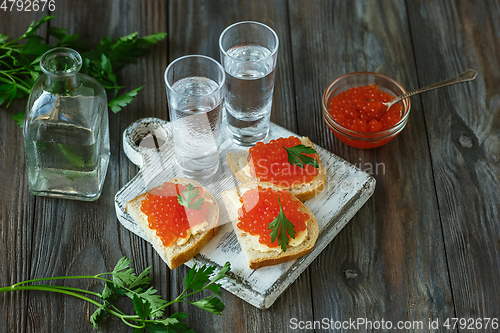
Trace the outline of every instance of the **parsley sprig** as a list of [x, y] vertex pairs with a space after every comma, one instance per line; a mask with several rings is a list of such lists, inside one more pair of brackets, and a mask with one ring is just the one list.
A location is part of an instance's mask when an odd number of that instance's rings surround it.
[[199, 189], [194, 187], [190, 182], [186, 187], [186, 188], [182, 193], [177, 195], [178, 201], [179, 204], [189, 209], [201, 210], [204, 202], [204, 198], [198, 198], [199, 194]]
[[282, 147], [287, 151], [288, 157], [288, 162], [292, 165], [296, 165], [302, 168], [305, 168], [305, 165], [311, 165], [316, 168], [319, 168], [319, 165], [316, 159], [304, 154], [317, 154], [316, 150], [310, 146], [306, 146], [301, 144], [295, 146], [287, 148], [288, 147]]
[[[224, 306], [219, 297], [221, 297], [220, 285], [216, 282], [223, 278], [230, 268], [230, 264], [226, 263], [222, 269], [209, 281], [215, 270], [215, 266], [191, 268], [185, 279], [185, 288], [179, 296], [170, 302], [164, 301], [154, 288], [149, 285], [151, 280], [149, 267], [137, 276], [130, 265], [133, 261], [123, 256], [117, 263], [112, 272], [102, 273], [91, 276], [73, 276], [33, 279], [17, 283], [11, 286], [0, 288], [0, 293], [4, 292], [22, 290], [33, 290], [55, 292], [77, 297], [98, 307], [90, 317], [90, 321], [97, 330], [99, 324], [109, 313], [119, 318], [127, 325], [134, 328], [134, 333], [145, 332], [195, 332], [188, 328], [186, 323], [181, 321], [188, 316], [184, 313], [175, 313], [167, 318], [162, 318], [165, 308], [177, 302], [189, 303], [209, 312], [218, 315], [224, 310]], [[65, 279], [97, 279], [104, 282], [104, 290], [100, 293], [82, 289], [52, 285], [31, 284], [35, 282]], [[126, 297], [132, 300], [136, 315], [128, 315], [117, 308], [116, 304], [119, 297]], [[198, 301], [190, 301], [186, 298], [207, 289], [215, 293]]]
[[280, 198], [278, 196], [278, 200], [280, 211], [276, 218], [269, 224], [268, 229], [272, 231], [270, 233], [271, 239], [271, 243], [278, 239], [278, 244], [281, 248], [283, 252], [286, 252], [290, 237], [295, 240], [295, 227], [291, 221], [286, 217], [282, 209]]
[[[52, 47], [68, 47], [77, 50], [82, 56], [82, 67], [80, 72], [91, 76], [101, 83], [106, 90], [108, 97], [108, 105], [115, 114], [132, 101], [142, 87], [137, 88], [118, 96], [118, 92], [124, 87], [118, 83], [117, 71], [127, 63], [134, 62], [136, 57], [148, 52], [150, 46], [165, 38], [166, 33], [157, 33], [140, 38], [136, 32], [113, 41], [108, 37], [102, 38], [98, 46], [94, 49], [84, 41], [81, 41], [78, 34], [68, 34], [66, 28], [48, 27], [48, 34], [54, 37], [57, 41], [52, 45], [43, 42], [43, 38], [34, 34], [45, 23], [55, 18], [47, 15], [36, 23], [32, 22], [25, 33], [16, 39], [8, 41], [9, 36], [0, 34], [0, 105], [9, 106], [12, 101], [22, 98], [29, 94], [35, 81], [42, 73], [39, 63], [42, 55]], [[21, 127], [25, 113], [21, 112], [12, 117]]]

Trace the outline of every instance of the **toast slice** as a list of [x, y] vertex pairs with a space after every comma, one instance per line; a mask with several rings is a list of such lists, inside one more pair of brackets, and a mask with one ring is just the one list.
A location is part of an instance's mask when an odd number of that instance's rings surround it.
[[[136, 197], [127, 203], [126, 210], [137, 224], [143, 231], [147, 239], [165, 262], [171, 270], [177, 267], [188, 261], [192, 258], [218, 233], [219, 225], [219, 208], [212, 194], [199, 183], [193, 180], [181, 178], [175, 178], [166, 182], [185, 185], [191, 184], [195, 187], [199, 187], [203, 188], [203, 192], [202, 196], [206, 202], [210, 204], [205, 220], [209, 224], [202, 229], [192, 233], [186, 243], [179, 245], [176, 241], [168, 247], [164, 246], [160, 237], [156, 234], [156, 230], [150, 228], [147, 217], [141, 210], [142, 201], [147, 197], [147, 192]], [[150, 192], [160, 188], [162, 185], [149, 191]]]
[[[271, 188], [278, 192], [284, 190], [271, 184], [266, 184], [258, 182], [253, 182], [238, 186], [237, 188], [222, 192], [222, 196], [239, 243], [249, 262], [249, 267], [252, 269], [279, 264], [288, 261], [296, 259], [305, 255], [311, 251], [317, 239], [319, 232], [319, 228], [316, 219], [310, 210], [292, 194], [292, 199], [302, 203], [298, 210], [310, 216], [306, 223], [306, 228], [307, 232], [301, 243], [295, 246], [288, 245], [286, 252], [283, 252], [280, 247], [274, 248], [268, 248], [264, 245], [259, 245], [257, 236], [253, 236], [238, 228], [239, 219], [238, 216], [238, 210], [242, 205], [239, 199], [248, 189], [256, 188], [259, 186], [263, 188]], [[266, 247], [268, 252], [263, 252], [257, 248]]]
[[[287, 189], [301, 201], [305, 201], [314, 197], [325, 188], [326, 176], [326, 169], [321, 162], [318, 154], [314, 154], [319, 166], [319, 173], [315, 176], [311, 182], [294, 184], [284, 184], [278, 185], [265, 181], [261, 181], [250, 174], [250, 170], [247, 158], [249, 154], [248, 150], [240, 150], [238, 151], [230, 152], [225, 155], [230, 169], [240, 182], [245, 183], [256, 181], [263, 183], [261, 184], [273, 185], [283, 189]], [[301, 137], [300, 140], [306, 146], [315, 147], [308, 137]]]

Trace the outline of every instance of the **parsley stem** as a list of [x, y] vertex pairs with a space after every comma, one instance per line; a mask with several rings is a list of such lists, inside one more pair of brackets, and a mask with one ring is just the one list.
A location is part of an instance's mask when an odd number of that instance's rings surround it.
[[183, 296], [182, 295], [182, 294], [177, 297], [176, 300], [180, 301], [185, 298], [198, 293], [206, 289], [207, 289], [207, 288], [212, 282], [208, 284], [202, 288], [196, 291], [194, 291]]
[[[44, 281], [56, 280], [69, 279], [98, 279], [103, 280], [107, 282], [112, 282], [111, 280], [99, 277], [100, 274], [97, 275], [93, 276], [74, 276], [60, 277], [40, 278], [28, 280], [16, 283], [11, 287], [16, 287], [21, 285], [23, 284], [35, 282]], [[105, 274], [109, 274], [107, 273], [102, 273]]]
[[[16, 44], [9, 46], [8, 45], [20, 40], [20, 38], [16, 39], [18, 40], [14, 40], [10, 42], [8, 42], [6, 43], [1, 46], [0, 45], [0, 49], [10, 50], [12, 49], [24, 47], [24, 45], [22, 44]], [[7, 46], [9, 47], [6, 47]]]
[[204, 290], [210, 285], [216, 282], [214, 281], [210, 281], [210, 282], [200, 289], [184, 295], [187, 290], [185, 289], [175, 299], [167, 303], [151, 312], [151, 314], [153, 314], [158, 311], [162, 310], [167, 307], [177, 302], [192, 303], [188, 301], [184, 301], [183, 299], [192, 295], [199, 293]]
[[[9, 68], [12, 68], [9, 64], [4, 61], [0, 60], [0, 63]], [[0, 59], [4, 58], [4, 56], [0, 56]]]
[[[102, 297], [99, 293], [88, 290], [77, 288], [67, 287], [63, 286], [41, 285], [33, 285], [28, 287], [38, 287], [51, 288], [60, 290], [64, 290], [72, 292], [76, 292], [83, 293], [95, 296], [98, 297]], [[16, 284], [9, 287], [4, 287], [0, 288], [0, 293], [4, 292], [20, 290], [25, 290], [21, 288], [24, 288], [28, 286], [21, 286], [20, 284]], [[27, 289], [30, 290], [32, 289]]]
[[[42, 285], [19, 286], [13, 286], [0, 288], [0, 293], [9, 291], [28, 290], [47, 291], [64, 294], [76, 297], [86, 301], [99, 307], [103, 306], [101, 303], [94, 300], [88, 297], [79, 294], [73, 291], [66, 290], [58, 288], [54, 288], [54, 286]], [[110, 313], [114, 313], [114, 311], [110, 310]]]
[[[4, 70], [3, 69], [2, 73], [6, 73], [13, 72], [17, 74], [21, 74], [28, 75], [31, 73], [27, 70], [23, 71], [20, 70], [23, 68], [12, 68], [14, 69]], [[1, 62], [5, 64], [4, 62], [0, 61]]]
[[138, 326], [128, 322], [125, 317], [126, 316], [119, 316], [122, 321], [127, 325], [134, 328], [140, 328], [138, 329], [144, 328], [145, 324], [141, 325], [143, 326]]
[[109, 306], [110, 306], [117, 312], [124, 316], [125, 316], [125, 313], [117, 308], [115, 305], [108, 302]]
[[[100, 297], [99, 293], [89, 292], [89, 291], [76, 288], [65, 287], [44, 285], [32, 285], [28, 286], [16, 285], [12, 285], [12, 286], [0, 288], [0, 293], [11, 291], [27, 290], [44, 291], [59, 293], [75, 297], [81, 299], [90, 303], [98, 307], [102, 307], [103, 304], [90, 298], [80, 294], [77, 292], [88, 293]], [[132, 320], [140, 320], [139, 316], [127, 316], [122, 313], [117, 312], [106, 307], [103, 307], [104, 310], [113, 315], [121, 319], [128, 325], [135, 328], [142, 328], [126, 322], [124, 318], [128, 318]]]
[[62, 290], [66, 290], [71, 291], [83, 293], [91, 295], [98, 297], [102, 297], [101, 296], [99, 293], [91, 291], [78, 288], [67, 287], [61, 286], [49, 286], [51, 287]]
[[[0, 81], [2, 81], [6, 83], [15, 83], [15, 82], [11, 76], [9, 75], [4, 75], [10, 78], [10, 80], [7, 80], [0, 77]], [[3, 72], [0, 72], [0, 74], [3, 74]]]
[[[10, 81], [2, 80], [3, 82], [10, 83], [16, 83], [15, 81], [16, 78], [21, 84], [17, 84], [17, 88], [19, 88], [29, 94], [31, 89], [29, 85], [27, 83], [16, 77], [15, 76], [13, 77], [7, 73], [6, 73], [2, 71], [0, 74], [3, 74], [11, 79]], [[24, 85], [21, 85], [22, 83]]]

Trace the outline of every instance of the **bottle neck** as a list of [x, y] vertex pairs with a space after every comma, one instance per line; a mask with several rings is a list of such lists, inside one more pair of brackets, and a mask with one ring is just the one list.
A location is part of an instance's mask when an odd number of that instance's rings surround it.
[[82, 59], [79, 53], [73, 49], [60, 47], [61, 48], [55, 48], [48, 51], [43, 55], [40, 61], [41, 70], [47, 75], [44, 83], [47, 89], [55, 93], [65, 93], [77, 89], [81, 82], [81, 79], [78, 74], [82, 64]]
[[66, 77], [60, 77], [56, 76], [46, 75], [46, 80], [45, 78], [44, 84], [49, 90], [55, 93], [62, 93], [69, 92], [78, 88], [81, 82], [80, 76], [76, 73], [75, 75]]

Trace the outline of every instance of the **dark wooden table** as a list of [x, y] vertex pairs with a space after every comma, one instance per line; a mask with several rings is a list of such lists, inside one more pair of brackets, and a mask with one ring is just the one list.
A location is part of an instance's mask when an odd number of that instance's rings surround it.
[[[135, 101], [118, 114], [110, 113], [111, 159], [101, 199], [91, 203], [32, 196], [28, 191], [21, 130], [10, 117], [25, 107], [26, 100], [16, 101], [8, 109], [0, 108], [0, 286], [28, 279], [51, 276], [93, 274], [111, 270], [122, 255], [130, 257], [138, 271], [152, 265], [153, 284], [167, 300], [179, 294], [188, 269], [184, 266], [170, 271], [149, 244], [122, 227], [117, 220], [113, 201], [115, 193], [137, 173], [137, 168], [124, 156], [120, 135], [131, 122], [144, 117], [168, 118], [163, 73], [169, 62], [185, 54], [204, 54], [219, 60], [218, 38], [223, 29], [236, 21], [257, 20], [274, 28], [280, 40], [272, 120], [373, 174], [377, 181], [375, 194], [292, 286], [266, 312], [257, 309], [224, 290], [222, 299], [226, 306], [222, 316], [212, 315], [187, 304], [172, 306], [169, 312], [188, 312], [188, 325], [199, 332], [291, 332], [313, 320], [355, 321], [360, 317], [371, 321], [392, 320], [392, 332], [415, 331], [419, 329], [396, 330], [397, 321], [421, 321], [426, 331], [472, 331], [458, 327], [448, 330], [443, 324], [447, 318], [500, 318], [500, 219], [499, 214], [500, 172], [500, 6], [497, 0], [477, 1], [390, 1], [81, 1], [56, 0], [55, 18], [49, 25], [68, 29], [95, 44], [104, 36], [119, 37], [137, 31], [142, 35], [163, 31], [169, 32], [166, 40], [153, 47], [150, 53], [122, 70], [122, 81], [128, 90], [145, 85]], [[477, 80], [412, 97], [410, 119], [404, 131], [386, 146], [371, 150], [354, 149], [338, 141], [321, 118], [321, 97], [327, 85], [337, 76], [354, 71], [382, 72], [400, 82], [408, 91], [458, 74], [469, 67], [479, 71]], [[95, 308], [75, 298], [39, 292], [1, 293], [0, 332], [93, 332], [89, 317]], [[0, 10], [0, 33], [19, 37], [31, 22], [40, 18], [47, 12], [11, 13]], [[103, 332], [132, 331], [118, 320], [108, 320], [99, 330]], [[380, 331], [364, 326], [344, 327], [343, 331]], [[92, 289], [92, 282], [80, 281], [68, 285]], [[428, 322], [439, 319], [439, 328], [429, 329]], [[330, 329], [297, 329], [306, 332], [326, 332]], [[491, 327], [474, 331], [494, 332]]]

